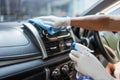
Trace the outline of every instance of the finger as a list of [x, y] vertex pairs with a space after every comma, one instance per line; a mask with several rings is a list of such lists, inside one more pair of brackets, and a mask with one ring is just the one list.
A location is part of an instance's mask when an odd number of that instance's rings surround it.
[[54, 22], [48, 21], [43, 21], [43, 23], [49, 25], [54, 26]]
[[93, 57], [94, 59], [94, 56], [89, 52], [83, 52], [85, 53], [73, 50], [71, 50], [71, 54], [78, 58], [82, 58], [86, 56]]
[[38, 17], [33, 19], [39, 19], [44, 20], [47, 21], [45, 20], [49, 21], [52, 20], [50, 18], [45, 16], [46, 17]]
[[45, 20], [52, 21], [52, 17], [54, 16], [43, 16], [35, 18], [38, 19]]
[[79, 71], [78, 67], [80, 67], [76, 64], [74, 64], [74, 66], [75, 70]]
[[77, 51], [73, 50], [71, 50], [71, 54], [76, 57], [79, 58], [81, 53]]
[[78, 58], [73, 55], [70, 53], [69, 56], [71, 59], [72, 60], [76, 62], [78, 61]]
[[95, 51], [91, 50], [87, 47], [81, 44], [77, 43], [75, 44], [79, 46], [79, 47], [78, 51], [83, 52], [93, 52]]
[[51, 16], [42, 16], [38, 17], [35, 17], [35, 19], [37, 19], [42, 18], [40, 19], [44, 18], [43, 19], [45, 18], [46, 19], [50, 17]]

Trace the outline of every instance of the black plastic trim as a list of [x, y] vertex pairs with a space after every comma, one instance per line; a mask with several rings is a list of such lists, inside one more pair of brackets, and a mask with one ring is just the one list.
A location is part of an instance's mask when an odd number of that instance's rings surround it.
[[25, 72], [30, 71], [35, 69], [49, 66], [53, 64], [58, 63], [62, 61], [66, 61], [70, 60], [68, 56], [68, 54], [63, 54], [65, 55], [60, 55], [53, 58], [45, 59], [47, 60], [40, 59], [31, 61], [18, 64], [8, 66], [4, 67], [1, 67], [0, 70], [0, 80], [3, 79], [10, 77], [14, 76], [13, 77], [16, 75], [21, 74]]

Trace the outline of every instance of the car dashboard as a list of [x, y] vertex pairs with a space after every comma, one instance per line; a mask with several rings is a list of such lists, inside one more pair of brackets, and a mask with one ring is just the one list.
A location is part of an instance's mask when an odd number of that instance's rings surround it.
[[53, 35], [48, 34], [47, 31], [42, 29], [43, 28], [38, 27], [35, 25], [25, 22], [20, 23], [18, 22], [6, 22], [4, 23], [0, 23], [0, 66], [0, 80], [69, 80], [74, 79], [75, 75], [75, 71], [73, 67], [73, 62], [70, 60], [68, 55], [71, 49], [72, 49], [71, 44], [74, 41], [71, 34], [72, 34], [71, 28], [70, 27], [63, 30]]

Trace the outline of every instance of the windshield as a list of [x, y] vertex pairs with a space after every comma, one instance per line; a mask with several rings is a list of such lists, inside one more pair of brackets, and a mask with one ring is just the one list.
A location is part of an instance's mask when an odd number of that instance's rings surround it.
[[42, 16], [50, 15], [63, 16], [77, 16], [81, 14], [89, 9], [94, 6], [97, 2], [102, 1], [100, 0], [0, 0], [0, 20], [1, 22], [6, 21], [15, 21], [24, 20], [35, 17]]

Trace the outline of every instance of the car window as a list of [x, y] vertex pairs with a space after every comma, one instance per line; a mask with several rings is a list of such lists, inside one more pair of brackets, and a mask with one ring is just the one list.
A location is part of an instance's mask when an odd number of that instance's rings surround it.
[[95, 6], [95, 4], [103, 0], [0, 0], [0, 21], [12, 21], [27, 20], [25, 19], [41, 16], [48, 15], [65, 16], [76, 16], [81, 14], [86, 11], [88, 11], [90, 8]]

